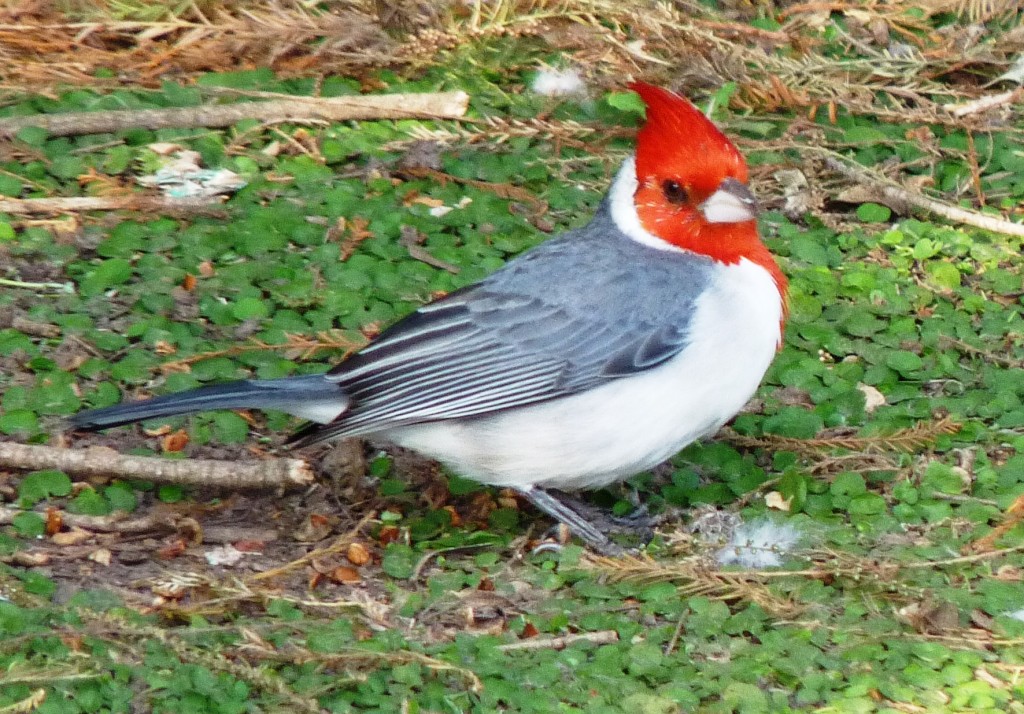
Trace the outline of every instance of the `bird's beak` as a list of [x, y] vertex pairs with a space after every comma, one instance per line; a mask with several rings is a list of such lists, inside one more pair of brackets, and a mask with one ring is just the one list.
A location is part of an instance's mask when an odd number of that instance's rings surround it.
[[757, 217], [759, 210], [757, 199], [746, 185], [734, 178], [725, 178], [720, 185], [718, 190], [702, 203], [699, 207], [707, 222], [712, 223], [733, 223], [753, 220]]

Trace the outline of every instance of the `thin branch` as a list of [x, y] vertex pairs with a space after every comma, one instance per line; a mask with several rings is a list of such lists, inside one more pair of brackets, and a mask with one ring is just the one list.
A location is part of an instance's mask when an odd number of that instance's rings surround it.
[[945, 106], [945, 109], [958, 118], [985, 111], [1000, 106], [1016, 102], [1024, 92], [1024, 86], [1017, 89], [992, 95], [986, 95], [965, 103]]
[[46, 701], [47, 695], [47, 689], [40, 688], [35, 690], [25, 698], [0, 708], [0, 714], [25, 714], [32, 712], [39, 708]]
[[1002, 522], [987, 535], [966, 545], [963, 550], [984, 554], [992, 552], [1002, 553], [1018, 548], [1004, 549], [997, 549], [996, 542], [1008, 532], [1024, 521], [1024, 495], [1017, 498], [1007, 509]]
[[351, 528], [348, 533], [338, 537], [328, 546], [316, 549], [295, 560], [278, 567], [252, 575], [246, 579], [247, 583], [274, 578], [294, 570], [312, 561], [342, 552], [358, 537], [361, 532], [376, 516], [375, 512], [370, 512]]
[[619, 641], [618, 633], [614, 630], [599, 631], [554, 637], [540, 637], [523, 640], [498, 646], [497, 649], [501, 651], [528, 650], [548, 649], [561, 650], [577, 642], [588, 642], [592, 644], [611, 644]]
[[461, 177], [427, 167], [409, 167], [401, 172], [417, 177], [426, 177], [440, 182], [442, 186], [451, 182], [490, 192], [501, 198], [519, 201], [530, 204], [535, 213], [542, 214], [548, 210], [548, 204], [523, 188], [507, 183], [497, 183]]
[[107, 533], [132, 534], [149, 532], [166, 528], [174, 529], [173, 519], [169, 513], [155, 513], [135, 518], [129, 518], [127, 513], [120, 511], [104, 516], [94, 516], [70, 513], [54, 509], [44, 514], [39, 512], [0, 506], [0, 524], [12, 524], [16, 516], [28, 512], [34, 512], [43, 515], [52, 515], [66, 526]]
[[991, 351], [976, 347], [962, 340], [952, 337], [943, 335], [939, 337], [939, 343], [940, 347], [951, 347], [967, 354], [980, 357], [985, 361], [1004, 367], [1011, 369], [1024, 369], [1024, 360], [1016, 359], [998, 354]]
[[[134, 194], [129, 195], [85, 197], [57, 197], [18, 199], [9, 198], [0, 200], [0, 212], [20, 215], [33, 214], [57, 214], [81, 211], [124, 210], [155, 212], [207, 212], [220, 206], [225, 198], [174, 198]], [[4, 132], [0, 126], [0, 135]]]
[[226, 127], [248, 119], [264, 121], [303, 120], [345, 121], [350, 120], [418, 118], [457, 119], [464, 115], [468, 105], [468, 95], [460, 90], [454, 92], [370, 95], [326, 98], [296, 97], [290, 99], [158, 109], [75, 112], [45, 115], [41, 114], [0, 119], [0, 137], [13, 138], [25, 127], [42, 127], [52, 136], [64, 136], [107, 133], [128, 129], [143, 128], [153, 130], [171, 128]]
[[33, 282], [0, 278], [0, 287], [6, 287], [33, 290], [42, 291], [54, 291], [72, 294], [75, 292], [74, 283]]
[[941, 202], [905, 188], [883, 176], [862, 166], [849, 162], [835, 153], [816, 147], [802, 147], [802, 149], [824, 155], [824, 161], [829, 168], [855, 181], [868, 184], [872, 188], [878, 191], [882, 199], [905, 204], [934, 214], [953, 222], [1007, 235], [1024, 237], [1024, 225], [975, 211], [954, 206]]
[[55, 469], [77, 476], [123, 477], [165, 483], [210, 486], [228, 489], [253, 488], [273, 488], [307, 486], [314, 481], [313, 471], [305, 461], [296, 459], [270, 459], [258, 461], [228, 461], [193, 459], [179, 460], [119, 454], [111, 448], [94, 446], [83, 449], [66, 449], [43, 445], [26, 445], [0, 441], [0, 467], [23, 470]]

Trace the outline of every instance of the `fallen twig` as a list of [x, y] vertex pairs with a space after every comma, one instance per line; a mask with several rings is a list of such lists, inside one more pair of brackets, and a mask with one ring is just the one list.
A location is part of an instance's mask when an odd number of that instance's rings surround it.
[[883, 176], [862, 166], [850, 163], [832, 152], [814, 148], [815, 153], [824, 154], [824, 161], [829, 168], [851, 179], [868, 184], [878, 192], [881, 199], [900, 203], [929, 212], [951, 221], [1002, 234], [1024, 237], [1024, 224], [1012, 222], [1004, 219], [951, 205], [932, 199], [903, 187]]
[[207, 211], [221, 206], [224, 198], [174, 198], [136, 194], [115, 196], [79, 197], [53, 197], [22, 199], [0, 199], [0, 212], [20, 215], [33, 214], [51, 214], [81, 211], [123, 210], [163, 212], [170, 211], [187, 211], [191, 213]]
[[411, 226], [403, 226], [399, 240], [399, 244], [405, 246], [410, 256], [433, 267], [445, 270], [453, 274], [457, 274], [461, 271], [459, 267], [435, 257], [426, 250], [421, 244], [427, 237]]
[[1017, 89], [996, 94], [985, 95], [969, 102], [952, 105], [946, 105], [945, 109], [957, 118], [984, 111], [995, 107], [1016, 102], [1024, 92], [1024, 86]]
[[57, 325], [30, 320], [23, 317], [17, 316], [12, 319], [10, 325], [11, 328], [31, 337], [50, 338], [55, 338], [61, 336], [61, 328]]
[[337, 538], [329, 545], [309, 552], [297, 559], [276, 568], [258, 573], [246, 578], [247, 583], [274, 578], [294, 570], [312, 561], [342, 552], [355, 540], [365, 526], [376, 518], [376, 512], [370, 512], [357, 523], [345, 534]]
[[1014, 528], [1024, 520], [1024, 496], [1020, 496], [1005, 510], [1003, 521], [985, 536], [969, 543], [963, 548], [963, 552], [986, 554], [992, 552], [1005, 552], [1005, 549], [997, 550], [996, 542], [1007, 533]]
[[[86, 530], [108, 533], [131, 534], [149, 532], [163, 528], [173, 530], [175, 526], [170, 513], [152, 513], [143, 517], [130, 518], [128, 513], [120, 511], [104, 516], [94, 516], [69, 513], [65, 511], [54, 510], [53, 514], [64, 526], [81, 528]], [[0, 506], [0, 524], [11, 524], [16, 516], [28, 512], [35, 512], [48, 517], [51, 511], [44, 513]]]
[[305, 461], [296, 459], [270, 459], [258, 461], [226, 461], [197, 459], [177, 460], [120, 454], [111, 448], [95, 446], [84, 449], [66, 449], [43, 445], [26, 445], [0, 441], [0, 467], [24, 470], [54, 469], [78, 476], [123, 477], [165, 483], [210, 486], [228, 489], [251, 488], [273, 488], [308, 485], [314, 481], [313, 471]]
[[523, 188], [507, 183], [498, 183], [478, 180], [457, 176], [427, 167], [408, 167], [401, 171], [413, 177], [428, 178], [438, 181], [443, 185], [451, 182], [490, 192], [501, 198], [518, 201], [529, 204], [535, 214], [540, 215], [548, 211], [548, 204]]
[[27, 712], [32, 712], [41, 707], [46, 700], [48, 690], [45, 688], [40, 688], [31, 692], [27, 697], [0, 708], [0, 714], [21, 714]]
[[0, 119], [0, 136], [10, 138], [26, 127], [42, 127], [52, 136], [62, 136], [107, 133], [128, 129], [143, 128], [154, 130], [170, 128], [226, 127], [248, 119], [263, 121], [306, 120], [344, 121], [351, 120], [418, 118], [455, 119], [464, 115], [468, 105], [468, 95], [461, 91], [434, 93], [415, 93], [335, 97], [330, 98], [304, 97], [255, 102], [244, 102], [158, 109], [73, 112], [46, 115], [41, 114]]
[[204, 526], [202, 535], [204, 543], [211, 544], [237, 543], [241, 541], [260, 542], [269, 542], [278, 540], [279, 534], [277, 530], [270, 528], [237, 526]]
[[40, 282], [29, 282], [25, 281], [0, 278], [0, 287], [7, 287], [43, 291], [55, 291], [74, 294], [74, 285], [70, 283]]
[[594, 644], [611, 644], [619, 641], [618, 633], [614, 629], [594, 632], [583, 633], [554, 637], [540, 637], [523, 640], [498, 646], [497, 649], [503, 651], [548, 649], [561, 650], [577, 642], [588, 642]]
[[959, 339], [944, 335], [939, 337], [939, 343], [941, 347], [951, 347], [967, 354], [980, 357], [984, 360], [1002, 367], [1013, 369], [1024, 369], [1024, 360], [1015, 359], [1001, 355], [991, 351], [979, 348]]

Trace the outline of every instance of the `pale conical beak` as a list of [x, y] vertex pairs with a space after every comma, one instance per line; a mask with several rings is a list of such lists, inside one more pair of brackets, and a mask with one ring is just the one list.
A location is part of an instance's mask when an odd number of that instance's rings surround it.
[[698, 207], [708, 223], [733, 223], [753, 220], [757, 217], [759, 210], [758, 202], [753, 194], [746, 185], [734, 178], [727, 178], [720, 185], [719, 189]]

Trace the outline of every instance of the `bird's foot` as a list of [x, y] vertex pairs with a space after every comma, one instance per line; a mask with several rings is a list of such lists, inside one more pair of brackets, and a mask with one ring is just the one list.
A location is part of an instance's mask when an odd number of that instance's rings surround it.
[[560, 491], [548, 492], [548, 493], [592, 523], [603, 532], [635, 536], [645, 543], [652, 539], [654, 535], [654, 528], [664, 520], [659, 516], [651, 516], [645, 504], [640, 505], [627, 515], [623, 516], [615, 516], [607, 510]]
[[645, 509], [637, 509], [641, 512], [624, 518], [614, 517], [595, 507], [567, 496], [560, 492], [550, 492], [537, 487], [518, 491], [537, 508], [564, 525], [590, 548], [603, 555], [615, 557], [629, 553], [626, 549], [609, 539], [607, 533], [621, 533], [640, 534], [646, 543], [653, 534], [653, 530], [646, 523], [649, 518]]

